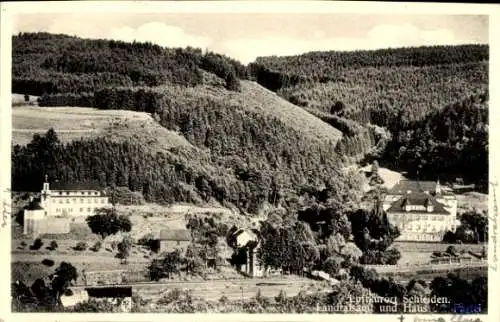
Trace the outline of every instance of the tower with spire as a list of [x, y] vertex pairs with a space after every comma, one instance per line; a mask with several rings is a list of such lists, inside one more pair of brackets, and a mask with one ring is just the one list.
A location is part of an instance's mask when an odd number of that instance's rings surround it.
[[435, 194], [437, 196], [441, 194], [441, 188], [439, 178], [438, 178], [436, 183]]

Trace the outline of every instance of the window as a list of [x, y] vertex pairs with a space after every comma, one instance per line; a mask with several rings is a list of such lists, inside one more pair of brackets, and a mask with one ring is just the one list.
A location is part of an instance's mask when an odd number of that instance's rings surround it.
[[70, 194], [68, 190], [66, 193], [66, 195], [69, 195]]
[[84, 210], [84, 208], [80, 208], [80, 212], [83, 212]]
[[103, 199], [101, 199], [101, 204], [104, 204], [105, 200]]
[[59, 204], [62, 204], [63, 202], [63, 200], [61, 199], [59, 199]]
[[87, 199], [87, 203], [91, 204], [89, 203], [91, 203], [91, 199]]
[[179, 246], [180, 245], [180, 241], [177, 241], [177, 245]]
[[72, 200], [73, 203], [76, 203], [76, 199], [74, 197]]
[[86, 211], [91, 212], [91, 208], [90, 207], [86, 209], [88, 210]]
[[57, 193], [60, 195], [62, 195], [62, 192]]
[[80, 203], [84, 203], [84, 199], [82, 199], [84, 198], [80, 199]]
[[67, 198], [66, 203], [69, 204], [70, 202], [69, 198], [68, 200]]

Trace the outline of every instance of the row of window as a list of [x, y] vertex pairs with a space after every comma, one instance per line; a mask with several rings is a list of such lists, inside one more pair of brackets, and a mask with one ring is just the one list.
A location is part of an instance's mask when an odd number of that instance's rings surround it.
[[[76, 212], [76, 209], [74, 208], [56, 208], [56, 213], [64, 212], [71, 213], [74, 211]], [[86, 212], [92, 212], [97, 208], [95, 207], [90, 207], [86, 208], [79, 208], [79, 212], [81, 213]]]
[[64, 192], [59, 190], [58, 195], [62, 196], [60, 195], [91, 195], [98, 196], [99, 194], [99, 192], [95, 191], [84, 191], [76, 192], [68, 191]]
[[106, 198], [97, 198], [91, 199], [93, 198], [85, 199], [82, 198], [78, 199], [74, 198], [72, 199], [52, 199], [53, 204], [54, 203], [58, 202], [60, 204], [67, 203], [65, 204], [77, 203], [84, 204], [86, 199], [87, 200], [86, 204], [96, 203], [105, 204], [106, 202]]
[[424, 206], [418, 205], [406, 205], [405, 208], [406, 211], [413, 211], [411, 210], [420, 211], [424, 211], [428, 209]]
[[404, 215], [402, 216], [406, 216], [405, 218], [401, 218], [402, 215], [397, 214], [393, 216], [389, 215], [389, 219], [392, 220], [397, 221], [409, 219], [419, 221], [417, 220], [440, 221], [445, 221], [449, 219], [449, 216], [435, 215], [420, 215], [416, 214]]
[[421, 241], [441, 241], [442, 237], [442, 236], [431, 235], [423, 234], [412, 234], [407, 236], [408, 238], [406, 239]]

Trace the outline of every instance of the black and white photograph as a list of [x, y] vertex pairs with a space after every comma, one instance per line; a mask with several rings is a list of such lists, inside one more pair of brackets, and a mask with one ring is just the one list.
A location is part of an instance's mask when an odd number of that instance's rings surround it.
[[222, 2], [205, 11], [149, 10], [121, 10], [117, 1], [116, 10], [80, 10], [76, 2], [72, 11], [11, 12], [9, 49], [10, 62], [9, 111], [11, 141], [2, 172], [10, 177], [10, 211], [3, 216], [11, 237], [5, 265], [10, 265], [10, 309], [12, 313], [272, 313], [441, 315], [486, 315], [493, 308], [487, 281], [496, 273], [496, 208], [492, 213], [489, 147], [490, 58], [491, 22], [487, 11], [463, 10], [459, 13], [433, 12], [373, 12], [336, 10], [312, 11], [272, 10], [215, 10]]

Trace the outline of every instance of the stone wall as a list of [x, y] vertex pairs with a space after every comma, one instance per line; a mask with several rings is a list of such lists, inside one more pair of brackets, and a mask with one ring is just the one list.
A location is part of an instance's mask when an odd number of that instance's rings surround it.
[[23, 233], [29, 237], [34, 238], [42, 234], [66, 234], [70, 232], [70, 224], [71, 220], [67, 218], [48, 218], [43, 216], [44, 212], [43, 210], [36, 210], [32, 211], [27, 211], [25, 212]]

